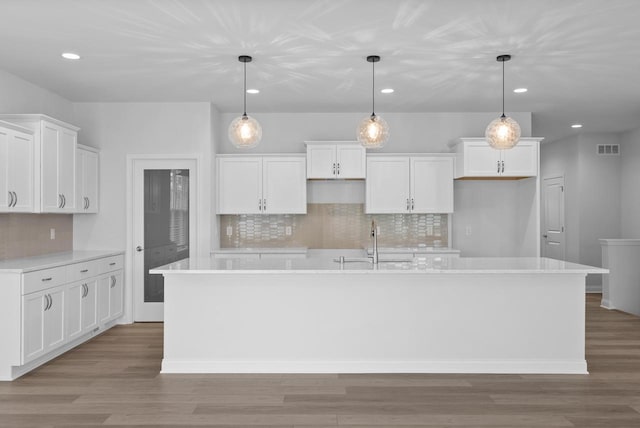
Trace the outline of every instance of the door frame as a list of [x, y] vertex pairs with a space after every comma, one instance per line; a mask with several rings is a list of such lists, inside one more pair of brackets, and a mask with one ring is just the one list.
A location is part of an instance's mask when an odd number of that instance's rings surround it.
[[550, 174], [541, 178], [541, 208], [540, 212], [541, 218], [541, 224], [539, 236], [540, 248], [540, 252], [541, 256], [546, 257], [546, 245], [544, 236], [543, 236], [547, 229], [546, 220], [546, 191], [545, 180], [562, 179], [563, 193], [563, 208], [562, 213], [563, 219], [562, 219], [564, 230], [564, 245], [562, 251], [562, 260], [567, 260], [566, 217], [566, 182], [564, 173], [557, 173], [555, 174]]
[[125, 288], [124, 292], [125, 304], [125, 323], [135, 323], [135, 302], [134, 269], [135, 246], [134, 237], [134, 170], [136, 162], [143, 161], [195, 161], [195, 170], [192, 175], [196, 178], [196, 186], [190, 186], [190, 200], [193, 195], [193, 201], [190, 201], [190, 230], [193, 226], [193, 234], [190, 233], [190, 256], [195, 256], [199, 254], [202, 238], [201, 211], [203, 204], [204, 175], [202, 157], [198, 154], [130, 154], [126, 155], [127, 172], [126, 203], [126, 232], [125, 267]]

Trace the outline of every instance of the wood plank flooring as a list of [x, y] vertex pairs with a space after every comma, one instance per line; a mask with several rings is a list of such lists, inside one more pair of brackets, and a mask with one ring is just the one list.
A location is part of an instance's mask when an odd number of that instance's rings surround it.
[[159, 375], [162, 352], [162, 324], [138, 324], [116, 327], [14, 382], [0, 382], [0, 427], [24, 428], [113, 427], [206, 427], [319, 428], [340, 426], [357, 427], [640, 427], [640, 318], [599, 307], [601, 295], [587, 295], [587, 359], [591, 375]]

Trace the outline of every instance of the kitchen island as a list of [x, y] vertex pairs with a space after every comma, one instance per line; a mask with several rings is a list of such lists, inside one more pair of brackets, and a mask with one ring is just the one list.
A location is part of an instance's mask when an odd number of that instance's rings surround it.
[[316, 255], [310, 249], [306, 258], [234, 259], [188, 259], [152, 270], [165, 276], [165, 309], [163, 373], [568, 373], [587, 373], [585, 354], [585, 278], [587, 274], [608, 272], [603, 269], [544, 258], [476, 258], [416, 257], [409, 261], [381, 262], [376, 265], [366, 262], [336, 263], [333, 257]]

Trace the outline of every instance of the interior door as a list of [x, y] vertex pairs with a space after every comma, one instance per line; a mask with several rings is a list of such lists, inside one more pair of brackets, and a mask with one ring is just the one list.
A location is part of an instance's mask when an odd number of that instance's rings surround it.
[[564, 210], [564, 198], [565, 192], [564, 177], [558, 176], [543, 179], [543, 240], [542, 245], [544, 257], [552, 258], [560, 260], [565, 260], [565, 233]]
[[134, 260], [133, 265], [134, 321], [163, 321], [164, 283], [162, 275], [149, 275], [150, 269], [190, 257], [190, 248], [196, 248], [195, 243], [197, 238], [195, 213], [196, 193], [196, 161], [184, 159], [134, 159], [133, 164], [133, 230]]

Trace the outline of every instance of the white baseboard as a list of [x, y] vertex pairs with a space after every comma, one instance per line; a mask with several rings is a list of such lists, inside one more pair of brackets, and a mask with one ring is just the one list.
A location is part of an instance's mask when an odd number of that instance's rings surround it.
[[499, 360], [453, 361], [195, 361], [163, 359], [161, 374], [178, 373], [474, 373], [497, 374], [588, 374], [586, 360]]

